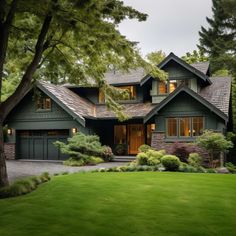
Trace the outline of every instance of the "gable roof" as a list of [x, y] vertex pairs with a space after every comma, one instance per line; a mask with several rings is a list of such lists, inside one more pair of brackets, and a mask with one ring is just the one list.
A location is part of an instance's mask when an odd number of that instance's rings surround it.
[[148, 114], [147, 115], [144, 120], [145, 124], [152, 116], [156, 114], [171, 101], [177, 96], [181, 93], [184, 92], [186, 93], [195, 99], [210, 110], [223, 119], [223, 120], [228, 121], [228, 117], [225, 113], [215, 106], [209, 102], [204, 98], [186, 86], [185, 85], [181, 85], [183, 86], [180, 86], [173, 92], [163, 100]]
[[40, 89], [46, 94], [50, 97], [60, 106], [65, 110], [80, 123], [84, 126], [85, 126], [85, 117], [89, 117], [94, 115], [94, 105], [89, 101], [88, 100], [81, 97], [67, 88], [62, 86], [54, 85], [46, 82], [40, 81], [37, 85], [39, 89]]
[[183, 60], [175, 55], [175, 54], [171, 52], [158, 66], [161, 69], [171, 61], [174, 61], [183, 67], [187, 70], [194, 74], [198, 77], [204, 82], [207, 84], [211, 84], [211, 82], [208, 76], [201, 71], [191, 65], [187, 63]]
[[205, 61], [207, 62], [200, 62], [192, 63], [191, 66], [200, 71], [206, 75], [208, 73], [210, 64], [209, 61]]

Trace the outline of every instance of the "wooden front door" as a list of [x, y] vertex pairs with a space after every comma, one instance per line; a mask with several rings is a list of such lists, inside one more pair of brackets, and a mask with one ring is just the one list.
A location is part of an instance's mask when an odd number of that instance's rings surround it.
[[128, 134], [129, 150], [129, 154], [136, 154], [138, 153], [138, 149], [143, 143], [144, 145], [144, 125], [142, 124], [132, 124], [128, 125]]

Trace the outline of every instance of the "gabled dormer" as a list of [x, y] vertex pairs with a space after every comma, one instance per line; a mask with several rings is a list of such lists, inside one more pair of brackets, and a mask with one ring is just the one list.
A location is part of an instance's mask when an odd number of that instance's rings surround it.
[[168, 73], [168, 78], [165, 82], [157, 79], [152, 79], [152, 89], [150, 93], [152, 97], [152, 103], [160, 103], [164, 99], [178, 87], [181, 85], [185, 85], [192, 90], [197, 93], [199, 92], [201, 88], [211, 84], [211, 82], [208, 76], [209, 74], [209, 63], [207, 62], [199, 64], [197, 63], [190, 65], [172, 53], [171, 53], [157, 66], [161, 69]]

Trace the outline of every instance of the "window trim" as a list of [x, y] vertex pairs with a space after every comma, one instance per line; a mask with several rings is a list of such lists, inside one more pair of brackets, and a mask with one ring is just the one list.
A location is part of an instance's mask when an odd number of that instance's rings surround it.
[[[193, 136], [193, 118], [197, 117], [201, 117], [203, 121], [203, 131], [205, 128], [205, 116], [195, 115], [197, 116], [186, 116], [182, 115], [184, 116], [178, 116], [172, 117], [174, 116], [167, 117], [165, 118], [166, 122], [165, 121], [166, 126], [165, 135], [167, 139], [173, 139], [177, 138], [184, 139], [193, 139], [197, 137], [200, 137], [198, 136]], [[190, 136], [180, 136], [180, 132], [179, 134], [180, 128], [180, 118], [189, 118], [190, 120]], [[177, 120], [177, 128], [176, 126], [177, 132], [177, 136], [169, 136], [168, 133], [168, 119], [170, 118], [176, 118]]]
[[157, 95], [162, 96], [168, 95], [175, 91], [175, 90], [171, 92], [170, 91], [170, 81], [176, 81], [177, 83], [177, 85], [176, 90], [178, 87], [178, 81], [183, 80], [184, 80], [186, 84], [186, 81], [188, 81], [188, 85], [185, 86], [189, 87], [190, 85], [190, 81], [187, 80], [189, 79], [179, 79], [177, 78], [173, 79], [169, 79], [169, 78], [166, 80], [167, 84], [167, 93], [159, 93], [159, 86], [160, 82], [164, 82], [159, 80], [157, 84]]
[[[52, 111], [52, 99], [49, 97], [41, 97], [37, 98], [37, 99], [35, 103], [35, 111], [38, 112], [47, 112]], [[42, 108], [38, 108], [38, 99], [44, 99], [42, 100], [50, 99], [50, 108], [44, 108], [46, 109]]]

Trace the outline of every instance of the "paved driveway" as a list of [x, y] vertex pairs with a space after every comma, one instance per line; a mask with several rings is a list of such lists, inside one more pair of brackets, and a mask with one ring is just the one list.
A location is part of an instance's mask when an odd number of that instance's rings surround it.
[[15, 179], [24, 177], [28, 176], [39, 175], [44, 172], [48, 172], [51, 174], [64, 172], [66, 171], [72, 173], [82, 171], [87, 171], [95, 169], [114, 167], [115, 166], [119, 166], [127, 164], [127, 161], [126, 163], [122, 162], [114, 162], [104, 163], [94, 166], [72, 167], [65, 166], [60, 162], [56, 162], [34, 161], [28, 161], [14, 160], [10, 160], [12, 161], [7, 161], [7, 165], [8, 175], [10, 182], [14, 181]]

